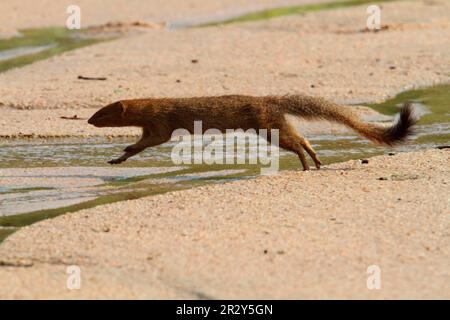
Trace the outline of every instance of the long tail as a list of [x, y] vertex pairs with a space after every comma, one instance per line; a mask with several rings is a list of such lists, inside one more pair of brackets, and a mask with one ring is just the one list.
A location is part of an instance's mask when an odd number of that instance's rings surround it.
[[412, 127], [418, 120], [410, 103], [406, 103], [401, 109], [398, 121], [391, 126], [387, 127], [370, 123], [364, 122], [350, 110], [343, 106], [338, 105], [321, 98], [305, 96], [290, 96], [278, 101], [286, 113], [308, 119], [321, 119], [341, 123], [352, 129], [363, 136], [376, 143], [383, 144], [391, 146], [405, 141], [414, 134]]

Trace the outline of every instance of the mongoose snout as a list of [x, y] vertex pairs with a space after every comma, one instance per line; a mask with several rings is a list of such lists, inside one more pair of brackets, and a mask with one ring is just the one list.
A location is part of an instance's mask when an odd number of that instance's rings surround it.
[[119, 101], [106, 106], [102, 108], [93, 115], [88, 121], [88, 123], [97, 127], [105, 127], [122, 126], [126, 125], [120, 120], [122, 120], [125, 109], [121, 102]]

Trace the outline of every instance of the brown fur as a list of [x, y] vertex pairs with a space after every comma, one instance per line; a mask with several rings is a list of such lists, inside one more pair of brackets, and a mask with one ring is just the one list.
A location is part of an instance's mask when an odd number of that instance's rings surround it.
[[311, 156], [318, 169], [321, 164], [309, 142], [303, 137], [287, 122], [285, 115], [289, 114], [307, 119], [321, 119], [341, 123], [354, 130], [363, 136], [379, 144], [392, 145], [405, 140], [411, 133], [411, 127], [417, 120], [414, 116], [410, 105], [406, 105], [402, 108], [399, 121], [391, 127], [385, 127], [363, 122], [347, 108], [319, 98], [299, 95], [276, 97], [272, 96], [262, 97], [257, 97], [237, 95], [226, 96], [183, 98], [121, 100], [101, 109], [90, 118], [88, 122], [98, 127], [112, 127], [135, 126], [144, 128], [142, 138], [135, 144], [127, 147], [124, 154], [120, 158], [109, 161], [113, 164], [118, 164], [149, 147], [158, 145], [170, 140], [173, 131], [180, 128], [186, 129], [190, 132], [194, 133], [194, 121], [202, 121], [203, 130], [214, 128], [224, 131], [228, 129], [268, 129], [279, 129], [280, 137], [280, 147], [294, 152], [298, 155], [305, 171], [309, 169], [304, 150]]

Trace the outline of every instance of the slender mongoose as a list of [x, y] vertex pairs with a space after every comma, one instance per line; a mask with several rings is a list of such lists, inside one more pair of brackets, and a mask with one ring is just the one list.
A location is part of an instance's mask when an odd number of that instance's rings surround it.
[[[404, 105], [400, 111], [400, 117], [396, 123], [388, 127], [364, 122], [348, 108], [333, 103], [321, 98], [299, 95], [257, 97], [238, 95], [228, 95], [211, 97], [144, 99], [124, 100], [113, 103], [99, 110], [87, 122], [97, 127], [113, 127], [134, 126], [143, 128], [142, 138], [136, 143], [127, 147], [121, 157], [109, 161], [110, 164], [119, 164], [147, 148], [161, 144], [171, 139], [172, 132], [177, 129], [183, 128], [194, 134], [194, 121], [202, 121], [203, 132], [212, 127], [223, 132], [227, 129], [256, 129], [279, 130], [279, 146], [297, 154], [305, 171], [309, 169], [304, 150], [310, 155], [316, 167], [320, 169], [321, 163], [309, 142], [297, 132], [287, 119], [287, 114], [306, 119], [321, 119], [340, 123], [352, 129], [361, 135], [378, 144], [393, 145], [405, 141], [412, 133], [411, 126], [417, 122], [410, 104]], [[270, 143], [270, 133], [268, 139]]]

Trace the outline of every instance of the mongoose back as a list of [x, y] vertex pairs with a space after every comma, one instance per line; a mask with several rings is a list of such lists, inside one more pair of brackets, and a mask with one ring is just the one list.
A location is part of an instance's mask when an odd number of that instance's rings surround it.
[[410, 104], [406, 104], [400, 111], [400, 116], [397, 122], [388, 127], [364, 122], [348, 108], [333, 103], [322, 98], [299, 95], [258, 97], [239, 95], [228, 95], [224, 96], [183, 98], [174, 98], [122, 100], [103, 107], [90, 118], [87, 122], [97, 127], [113, 127], [134, 126], [143, 128], [142, 138], [136, 143], [127, 147], [121, 157], [109, 161], [110, 164], [118, 164], [149, 147], [158, 145], [170, 140], [173, 131], [180, 128], [186, 129], [190, 132], [194, 133], [194, 121], [202, 121], [202, 131], [212, 128], [218, 129], [223, 132], [227, 129], [256, 129], [279, 130], [279, 146], [297, 154], [305, 171], [309, 169], [304, 150], [310, 155], [315, 165], [319, 170], [321, 163], [309, 142], [287, 121], [286, 116], [291, 115], [306, 119], [321, 119], [343, 124], [368, 139], [378, 144], [391, 145], [403, 142], [412, 134], [411, 126], [418, 120], [414, 115]]

